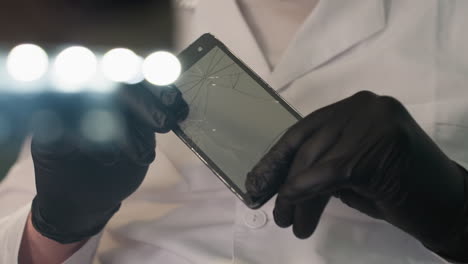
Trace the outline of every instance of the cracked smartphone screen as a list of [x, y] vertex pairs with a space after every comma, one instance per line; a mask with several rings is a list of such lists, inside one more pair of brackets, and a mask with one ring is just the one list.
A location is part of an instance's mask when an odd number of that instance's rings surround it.
[[205, 154], [239, 189], [245, 193], [245, 183], [246, 175], [282, 134], [298, 120], [268, 92], [218, 47], [214, 47], [208, 53], [182, 74], [175, 85], [182, 93], [189, 106], [190, 110], [189, 117], [178, 126]]

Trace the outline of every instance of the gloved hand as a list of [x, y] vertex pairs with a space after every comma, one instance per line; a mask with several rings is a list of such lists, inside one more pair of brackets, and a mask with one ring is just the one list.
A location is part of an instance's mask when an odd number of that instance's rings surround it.
[[[74, 95], [51, 99], [45, 104], [56, 112], [59, 117], [49, 118], [50, 124], [37, 124], [34, 128], [34, 135], [31, 149], [35, 168], [37, 194], [33, 201], [31, 212], [33, 227], [44, 236], [64, 244], [83, 240], [101, 231], [108, 221], [118, 210], [122, 201], [135, 191], [144, 179], [149, 165], [155, 159], [155, 132], [162, 133], [168, 132], [179, 121], [185, 119], [188, 113], [188, 107], [177, 89], [169, 87], [151, 87], [140, 84], [123, 87], [110, 98], [97, 98], [86, 95]], [[56, 133], [57, 127], [64, 131], [58, 140], [51, 141], [49, 135]], [[98, 111], [88, 112], [93, 109], [99, 109]], [[92, 113], [97, 114], [93, 118]]]
[[390, 97], [378, 96], [370, 92], [359, 92], [353, 96], [313, 112], [293, 126], [286, 133], [262, 159], [247, 176], [246, 187], [251, 196], [259, 196], [278, 191], [274, 212], [275, 222], [282, 227], [293, 226], [293, 233], [300, 238], [308, 238], [314, 231], [330, 196], [336, 196], [346, 204], [372, 217], [382, 219], [405, 231], [419, 240], [427, 247], [446, 258], [461, 261], [468, 261], [468, 251], [467, 172], [447, 157], [418, 125], [401, 103]]

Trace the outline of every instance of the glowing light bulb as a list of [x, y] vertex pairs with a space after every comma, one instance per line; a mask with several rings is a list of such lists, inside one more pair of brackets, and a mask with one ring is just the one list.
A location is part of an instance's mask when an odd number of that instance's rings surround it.
[[76, 92], [81, 90], [83, 85], [91, 79], [96, 74], [97, 68], [97, 59], [93, 52], [84, 47], [78, 46], [74, 46], [66, 49], [59, 53], [54, 62], [54, 72], [53, 76], [59, 90], [66, 92]]
[[149, 55], [144, 61], [143, 66], [143, 74], [147, 81], [155, 85], [163, 86], [168, 85], [176, 81], [180, 75], [181, 71], [181, 66], [180, 62], [176, 56], [171, 53], [163, 51], [159, 51]]
[[37, 80], [41, 78], [46, 72], [48, 68], [48, 57], [46, 52], [40, 47], [36, 45], [32, 44], [22, 44], [13, 48], [9, 54], [7, 60], [7, 70], [12, 78], [18, 81], [25, 82], [29, 82]]
[[141, 76], [142, 58], [137, 55], [132, 51], [128, 49], [122, 48], [117, 48], [109, 51], [103, 56], [101, 64], [102, 71], [105, 77], [110, 80], [116, 82], [132, 83], [136, 80]]

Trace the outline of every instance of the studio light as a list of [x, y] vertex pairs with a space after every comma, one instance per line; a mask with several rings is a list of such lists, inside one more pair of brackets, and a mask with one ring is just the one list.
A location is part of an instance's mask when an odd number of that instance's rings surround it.
[[39, 79], [44, 76], [47, 71], [48, 67], [48, 57], [46, 52], [40, 47], [36, 45], [32, 44], [22, 44], [13, 48], [10, 52], [7, 59], [7, 70], [9, 74], [14, 80], [22, 82], [31, 82]]
[[131, 50], [123, 48], [116, 48], [107, 52], [103, 57], [101, 63], [101, 68], [104, 75], [108, 80], [115, 82], [132, 83], [137, 82], [137, 80], [142, 80], [141, 75], [142, 64], [143, 60]]
[[55, 82], [58, 90], [65, 92], [77, 92], [81, 90], [85, 84], [93, 78], [97, 71], [97, 60], [95, 54], [87, 48], [79, 46], [74, 46], [66, 49], [59, 53], [55, 59], [53, 73], [53, 79]]
[[161, 86], [168, 85], [176, 81], [180, 75], [181, 71], [181, 66], [180, 62], [176, 56], [171, 53], [164, 51], [159, 51], [149, 55], [144, 61], [143, 66], [143, 74], [147, 81], [155, 85]]

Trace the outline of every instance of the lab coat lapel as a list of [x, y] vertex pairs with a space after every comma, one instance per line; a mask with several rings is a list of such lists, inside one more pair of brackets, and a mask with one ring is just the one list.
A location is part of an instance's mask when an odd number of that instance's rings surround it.
[[267, 62], [257, 42], [243, 16], [237, 4], [236, 0], [200, 0], [198, 5], [195, 10], [195, 22], [197, 26], [197, 30], [199, 35], [207, 32], [211, 33], [228, 46], [236, 56], [239, 56], [245, 63], [262, 77], [266, 78], [271, 72]]
[[360, 42], [375, 34], [384, 28], [386, 23], [385, 19], [384, 0], [356, 0], [352, 1], [334, 0], [321, 0], [315, 9], [307, 19], [294, 38], [287, 49], [283, 57], [274, 70], [270, 80], [272, 85], [278, 89], [284, 89], [289, 84], [296, 79], [324, 64], [351, 48]]

